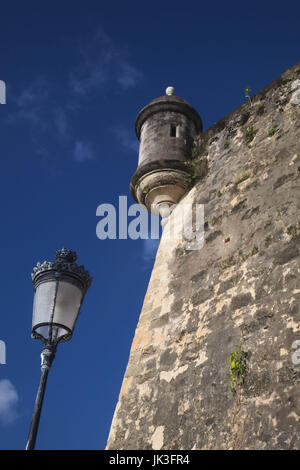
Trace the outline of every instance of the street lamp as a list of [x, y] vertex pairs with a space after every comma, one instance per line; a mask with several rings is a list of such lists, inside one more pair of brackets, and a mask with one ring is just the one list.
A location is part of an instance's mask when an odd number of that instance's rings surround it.
[[85, 294], [91, 283], [92, 279], [87, 271], [85, 271], [84, 266], [79, 266], [75, 263], [77, 256], [75, 252], [64, 248], [55, 252], [56, 257], [56, 261], [40, 263], [33, 269], [32, 278], [34, 289], [33, 320], [32, 325], [32, 338], [37, 339], [41, 339], [43, 343], [43, 347], [41, 355], [41, 377], [34, 408], [32, 420], [27, 443], [26, 450], [34, 450], [48, 374], [55, 355], [58, 343], [70, 340], [74, 329], [75, 325]]

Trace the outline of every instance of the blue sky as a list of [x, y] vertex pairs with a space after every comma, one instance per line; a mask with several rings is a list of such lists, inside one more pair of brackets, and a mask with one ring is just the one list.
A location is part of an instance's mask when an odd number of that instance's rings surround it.
[[138, 111], [152, 99], [163, 94], [166, 87], [173, 84], [177, 94], [191, 103], [202, 116], [204, 130], [244, 102], [244, 90], [249, 84], [256, 93], [299, 60], [299, 3], [287, 1], [280, 5], [268, 2], [143, 2], [111, 2], [62, 0], [49, 2], [13, 0], [1, 3], [0, 58], [0, 78], [7, 84], [7, 105], [0, 105], [1, 281], [0, 339], [6, 343], [6, 364], [0, 365], [0, 449], [24, 449], [40, 374], [40, 342], [30, 338], [33, 293], [30, 274], [36, 262], [53, 259], [54, 251], [64, 246], [77, 251], [80, 260], [95, 278], [87, 295], [72, 340], [60, 346], [49, 377], [37, 443], [37, 449], [104, 449], [126, 365], [133, 336], [151, 272], [157, 243], [140, 240], [99, 240], [96, 236], [96, 208], [102, 203], [117, 204], [119, 195], [128, 195], [128, 205], [133, 202], [129, 192], [129, 181], [136, 168], [138, 144], [134, 132], [134, 123]]

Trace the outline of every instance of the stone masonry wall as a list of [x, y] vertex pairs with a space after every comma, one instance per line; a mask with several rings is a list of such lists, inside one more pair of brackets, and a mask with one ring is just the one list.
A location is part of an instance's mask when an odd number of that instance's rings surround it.
[[[185, 241], [172, 241], [162, 238], [132, 345], [129, 360], [110, 431], [106, 449], [300, 449], [300, 365], [292, 362], [292, 343], [300, 338], [300, 216], [300, 105], [296, 99], [300, 92], [300, 64], [297, 64], [247, 102], [199, 136], [196, 142], [196, 156], [208, 162], [208, 172], [194, 186], [181, 202], [203, 203], [205, 213], [205, 245], [198, 251], [185, 250]], [[236, 387], [235, 394], [230, 391], [228, 356], [237, 350], [237, 345], [241, 346], [245, 359], [244, 383]]]

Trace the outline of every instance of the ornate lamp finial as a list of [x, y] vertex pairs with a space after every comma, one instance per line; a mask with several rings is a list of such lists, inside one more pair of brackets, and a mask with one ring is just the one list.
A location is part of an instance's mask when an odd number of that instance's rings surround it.
[[42, 263], [38, 262], [36, 267], [33, 268], [32, 276], [32, 280], [35, 287], [38, 285], [42, 277], [45, 275], [48, 277], [54, 276], [55, 279], [57, 279], [58, 274], [65, 276], [71, 277], [79, 282], [86, 292], [89, 287], [93, 278], [89, 275], [88, 271], [85, 270], [83, 265], [79, 266], [75, 262], [77, 258], [76, 252], [65, 248], [60, 249], [55, 252], [56, 257], [55, 261], [45, 261]]
[[58, 250], [55, 252], [56, 260], [59, 260], [72, 263], [76, 261], [77, 257], [76, 252], [71, 250], [65, 249], [67, 248], [63, 248], [60, 250]]

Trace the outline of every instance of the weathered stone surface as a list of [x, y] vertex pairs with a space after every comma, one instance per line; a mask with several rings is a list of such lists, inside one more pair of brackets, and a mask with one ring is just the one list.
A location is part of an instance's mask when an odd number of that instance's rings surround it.
[[[292, 343], [300, 338], [300, 232], [299, 217], [300, 195], [300, 107], [291, 102], [294, 81], [300, 78], [300, 63], [252, 98], [252, 106], [247, 102], [202, 134], [196, 142], [199, 154], [208, 156], [209, 172], [190, 191], [180, 203], [204, 203], [206, 243], [200, 251], [188, 251], [184, 241], [166, 240], [163, 234], [131, 350], [128, 365], [111, 427], [107, 449], [300, 449], [300, 365], [292, 362]], [[233, 395], [229, 388], [229, 371], [226, 361], [238, 344], [245, 353], [246, 365], [243, 383]]]

